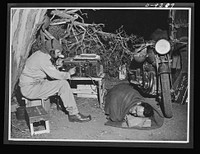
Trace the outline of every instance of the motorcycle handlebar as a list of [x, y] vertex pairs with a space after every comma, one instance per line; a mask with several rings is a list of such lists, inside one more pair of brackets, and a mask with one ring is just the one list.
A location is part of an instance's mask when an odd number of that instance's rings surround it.
[[143, 46], [147, 47], [148, 46], [155, 45], [155, 41], [150, 41], [146, 42], [143, 42], [145, 43], [133, 45], [133, 47], [135, 47], [139, 46], [139, 47]]
[[134, 52], [138, 53], [142, 52], [141, 51], [149, 46], [154, 46], [155, 44], [155, 42], [153, 41], [148, 41], [150, 42], [146, 42], [142, 44], [138, 44], [134, 46], [139, 46], [139, 49], [135, 49], [137, 50]]

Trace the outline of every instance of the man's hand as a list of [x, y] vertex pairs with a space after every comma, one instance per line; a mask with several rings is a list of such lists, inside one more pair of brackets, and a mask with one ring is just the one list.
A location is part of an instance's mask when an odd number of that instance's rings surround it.
[[72, 75], [76, 73], [76, 67], [72, 68], [67, 72], [71, 73], [69, 74]]

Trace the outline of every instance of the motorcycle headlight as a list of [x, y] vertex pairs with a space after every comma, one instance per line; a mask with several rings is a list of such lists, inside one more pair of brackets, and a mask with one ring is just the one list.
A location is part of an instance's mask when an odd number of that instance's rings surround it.
[[170, 45], [169, 41], [165, 40], [166, 39], [162, 39], [158, 41], [157, 40], [155, 47], [155, 49], [157, 53], [162, 55], [167, 54], [170, 50]]

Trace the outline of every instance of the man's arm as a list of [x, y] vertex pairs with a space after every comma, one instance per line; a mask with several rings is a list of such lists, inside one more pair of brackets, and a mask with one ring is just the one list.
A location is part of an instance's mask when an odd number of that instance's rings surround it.
[[45, 60], [41, 62], [41, 66], [43, 71], [50, 77], [56, 79], [70, 79], [71, 77], [69, 72], [62, 72], [56, 69], [56, 68], [51, 62], [49, 59], [45, 59]]

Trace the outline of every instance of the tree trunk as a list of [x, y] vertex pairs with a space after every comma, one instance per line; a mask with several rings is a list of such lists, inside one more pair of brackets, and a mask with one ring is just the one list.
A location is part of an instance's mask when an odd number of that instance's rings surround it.
[[32, 43], [35, 41], [35, 35], [37, 31], [39, 26], [42, 24], [46, 10], [47, 9], [12, 9], [11, 12], [11, 23], [10, 21], [11, 27], [11, 32], [10, 39], [11, 47], [10, 45], [11, 55], [11, 83], [11, 94], [13, 94], [15, 86], [18, 80], [30, 51]]

